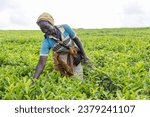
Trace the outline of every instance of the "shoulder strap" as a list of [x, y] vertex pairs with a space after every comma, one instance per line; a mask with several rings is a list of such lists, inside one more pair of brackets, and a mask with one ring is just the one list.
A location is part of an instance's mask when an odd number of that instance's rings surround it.
[[[68, 49], [69, 49], [69, 46], [64, 45], [64, 43], [58, 39], [56, 38], [50, 38], [52, 39], [57, 43], [58, 43], [62, 46]], [[46, 38], [46, 35], [43, 36]]]
[[61, 41], [53, 38], [51, 38], [62, 46], [68, 49], [69, 49], [69, 46], [67, 46]]

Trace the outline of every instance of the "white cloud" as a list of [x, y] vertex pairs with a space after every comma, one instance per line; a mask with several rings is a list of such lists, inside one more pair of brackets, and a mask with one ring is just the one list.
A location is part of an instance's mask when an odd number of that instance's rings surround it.
[[0, 29], [39, 29], [37, 25], [36, 24], [37, 17], [43, 12], [48, 12], [52, 14], [55, 20], [55, 24], [62, 24], [66, 23], [76, 28], [82, 27], [85, 28], [101, 28], [122, 27], [129, 27], [146, 26], [150, 26], [149, 19], [150, 21], [150, 15], [149, 1], [147, 0], [93, 0], [44, 0], [40, 1], [36, 0], [0, 0]]
[[148, 12], [147, 13], [148, 8], [146, 11], [147, 6], [146, 3], [148, 2], [141, 1], [143, 2], [136, 1], [132, 1], [134, 2], [127, 3], [127, 4], [123, 6], [123, 12], [121, 20], [122, 24], [122, 26], [131, 27], [141, 27], [148, 26], [146, 27], [150, 26], [149, 19], [150, 21], [150, 16]]

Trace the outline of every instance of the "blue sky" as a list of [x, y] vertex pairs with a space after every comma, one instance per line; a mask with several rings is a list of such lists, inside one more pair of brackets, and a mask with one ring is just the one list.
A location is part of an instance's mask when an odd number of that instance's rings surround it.
[[76, 28], [108, 28], [129, 27], [149, 27], [150, 25], [150, 13], [149, 0], [0, 0], [0, 29], [39, 29], [39, 28], [36, 24], [37, 17], [43, 12], [47, 12], [49, 13], [54, 17], [55, 21], [55, 25], [65, 24], [69, 24], [71, 27]]

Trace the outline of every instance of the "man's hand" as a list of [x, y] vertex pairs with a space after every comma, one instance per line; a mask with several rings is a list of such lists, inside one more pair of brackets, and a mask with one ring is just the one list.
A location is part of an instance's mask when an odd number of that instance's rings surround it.
[[86, 56], [83, 57], [83, 62], [87, 63], [89, 60], [90, 59]]

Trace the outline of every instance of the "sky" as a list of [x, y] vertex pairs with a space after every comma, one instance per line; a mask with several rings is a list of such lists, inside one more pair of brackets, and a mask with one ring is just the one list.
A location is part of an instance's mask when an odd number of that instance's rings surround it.
[[39, 28], [36, 23], [38, 17], [41, 13], [46, 12], [50, 13], [54, 18], [55, 22], [55, 25], [67, 24], [71, 26], [73, 28], [110, 28], [131, 27], [149, 27], [150, 25], [150, 1], [148, 0], [0, 0], [0, 30], [7, 30], [11, 29], [24, 30], [24, 29], [31, 30], [36, 29], [38, 30]]

